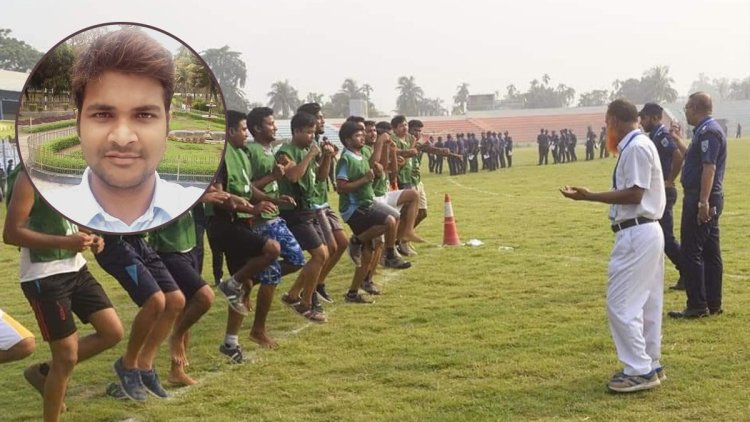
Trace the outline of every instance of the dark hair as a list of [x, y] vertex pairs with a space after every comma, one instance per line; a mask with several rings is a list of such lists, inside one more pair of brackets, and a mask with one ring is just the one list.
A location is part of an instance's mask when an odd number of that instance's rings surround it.
[[135, 29], [122, 29], [104, 35], [94, 40], [81, 54], [77, 56], [71, 69], [71, 86], [77, 109], [82, 109], [87, 84], [107, 71], [115, 71], [146, 76], [156, 79], [162, 85], [165, 111], [169, 112], [175, 84], [175, 66], [171, 53], [165, 48], [141, 30]]
[[366, 127], [369, 126], [375, 126], [376, 124], [376, 122], [372, 120], [365, 120], [364, 123]]
[[408, 121], [408, 130], [412, 130], [416, 128], [422, 128], [424, 127], [424, 123], [423, 125], [422, 121], [415, 119]]
[[305, 103], [298, 107], [297, 112], [305, 112], [314, 115], [321, 111], [321, 107], [320, 104], [314, 102], [312, 103]]
[[226, 120], [227, 130], [231, 128], [232, 129], [236, 129], [239, 127], [240, 121], [248, 119], [245, 113], [235, 110], [226, 110]]
[[627, 100], [621, 98], [615, 100], [609, 104], [606, 114], [613, 117], [621, 122], [628, 123], [638, 122], [638, 111], [635, 105]]
[[247, 125], [251, 134], [254, 136], [257, 132], [255, 129], [256, 126], [261, 126], [265, 118], [273, 115], [273, 110], [268, 107], [255, 107], [248, 113], [247, 118]]
[[391, 124], [385, 121], [380, 121], [375, 125], [376, 127], [377, 134], [379, 135], [385, 132], [387, 132], [391, 130]]
[[339, 131], [339, 138], [346, 146], [348, 141], [357, 131], [361, 131], [361, 129], [358, 124], [358, 123], [350, 121], [345, 121], [342, 125]]
[[391, 121], [391, 127], [395, 129], [396, 127], [407, 120], [405, 116], [401, 115], [397, 115], [393, 117]]
[[365, 124], [365, 118], [360, 116], [351, 116], [347, 117], [346, 121], [350, 121], [352, 122]]
[[291, 130], [293, 134], [298, 130], [303, 130], [310, 127], [316, 127], [317, 123], [317, 119], [314, 115], [304, 112], [298, 112], [291, 118]]

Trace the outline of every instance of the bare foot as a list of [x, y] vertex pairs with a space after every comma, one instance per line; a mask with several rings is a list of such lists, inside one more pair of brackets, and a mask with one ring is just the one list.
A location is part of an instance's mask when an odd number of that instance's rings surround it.
[[265, 331], [261, 332], [257, 332], [251, 331], [250, 334], [250, 339], [261, 347], [271, 349], [275, 349], [279, 347], [278, 343], [266, 334]]
[[403, 242], [408, 242], [423, 243], [426, 241], [418, 235], [416, 233], [412, 232], [413, 233], [406, 233], [400, 240]]
[[172, 361], [171, 367], [170, 371], [168, 375], [168, 381], [172, 384], [178, 386], [188, 386], [192, 385], [197, 384], [197, 381], [187, 375], [184, 371], [184, 367], [181, 366], [174, 361]]
[[187, 366], [188, 363], [183, 338], [176, 338], [173, 336], [169, 339], [170, 347], [171, 359], [174, 365], [181, 367]]

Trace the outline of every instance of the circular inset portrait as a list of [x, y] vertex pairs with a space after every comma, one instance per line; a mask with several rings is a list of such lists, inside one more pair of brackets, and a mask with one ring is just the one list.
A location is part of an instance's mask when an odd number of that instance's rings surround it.
[[222, 159], [225, 133], [224, 102], [216, 79], [200, 56], [174, 36], [152, 27], [129, 24], [105, 24], [87, 28], [63, 40], [46, 53], [31, 73], [24, 87], [17, 119], [19, 155], [26, 171], [38, 193], [48, 204], [67, 219], [97, 232], [121, 234], [132, 234], [152, 229], [170, 222], [194, 206], [208, 190]]

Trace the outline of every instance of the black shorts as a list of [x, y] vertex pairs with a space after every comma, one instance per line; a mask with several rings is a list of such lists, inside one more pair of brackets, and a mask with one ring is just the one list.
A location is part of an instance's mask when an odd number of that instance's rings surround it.
[[334, 231], [343, 230], [339, 217], [336, 214], [329, 206], [325, 208], [316, 210], [316, 219], [321, 227], [324, 238], [326, 244], [335, 244]]
[[238, 271], [246, 264], [249, 259], [261, 255], [268, 238], [257, 234], [252, 231], [252, 227], [242, 220], [232, 221], [224, 217], [216, 216], [211, 219], [208, 229], [212, 234], [212, 238], [215, 240], [217, 248], [225, 254], [227, 262], [227, 267], [230, 273], [234, 274]]
[[326, 243], [323, 230], [316, 217], [316, 212], [313, 210], [303, 210], [299, 211], [291, 211], [282, 212], [280, 215], [286, 222], [288, 228], [294, 236], [299, 244], [302, 250], [309, 251], [317, 248]]
[[105, 235], [105, 247], [103, 251], [95, 255], [96, 260], [105, 271], [114, 277], [127, 292], [133, 302], [140, 307], [154, 294], [160, 291], [167, 293], [179, 290], [179, 287], [159, 256], [146, 242], [144, 238], [138, 235], [123, 236]]
[[347, 223], [350, 227], [355, 235], [359, 235], [368, 229], [373, 226], [386, 224], [385, 223], [390, 214], [371, 205], [366, 207], [364, 206], [357, 208], [347, 221]]
[[36, 280], [21, 283], [22, 290], [32, 307], [44, 340], [48, 342], [63, 339], [75, 333], [77, 328], [72, 316], [74, 312], [83, 323], [88, 323], [91, 315], [101, 310], [113, 307], [102, 287], [84, 265], [79, 271], [58, 274]]
[[187, 300], [191, 299], [197, 291], [207, 284], [202, 278], [199, 269], [199, 250], [197, 247], [185, 253], [175, 252], [159, 253], [160, 257]]

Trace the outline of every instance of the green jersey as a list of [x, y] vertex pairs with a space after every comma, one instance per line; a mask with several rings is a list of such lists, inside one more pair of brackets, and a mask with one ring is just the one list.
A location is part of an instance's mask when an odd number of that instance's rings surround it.
[[178, 252], [183, 253], [190, 251], [197, 245], [195, 227], [192, 211], [188, 211], [166, 226], [149, 232], [148, 241], [153, 250], [157, 252], [168, 253]]
[[[407, 158], [404, 165], [399, 169], [398, 176], [398, 181], [399, 185], [408, 184], [413, 184], [413, 177], [412, 173], [413, 167], [413, 160], [408, 158]], [[394, 141], [399, 150], [409, 150], [411, 147], [411, 143], [413, 139], [412, 135], [407, 133], [406, 138], [400, 138], [394, 134], [391, 135], [392, 140]]]
[[[296, 183], [291, 183], [287, 178], [282, 178], [279, 182], [279, 194], [292, 196], [300, 209], [310, 209], [312, 204], [316, 199], [316, 166], [314, 161], [311, 161], [300, 178]], [[275, 157], [285, 156], [299, 165], [308, 153], [310, 148], [302, 148], [290, 142], [283, 144], [277, 152]], [[293, 206], [283, 203], [280, 207], [281, 210], [294, 210]]]
[[[338, 162], [336, 170], [337, 179], [353, 182], [364, 176], [370, 169], [369, 162], [362, 154], [358, 154], [347, 149], [344, 149]], [[370, 206], [373, 202], [374, 195], [372, 182], [368, 182], [359, 188], [357, 191], [346, 194], [339, 194], [339, 210], [346, 221], [349, 218], [356, 208], [363, 206]]]
[[[76, 233], [78, 230], [77, 226], [64, 218], [58, 213], [50, 207], [40, 198], [35, 189], [34, 194], [34, 203], [30, 212], [27, 224], [29, 229], [39, 233], [61, 236], [67, 236]], [[29, 249], [29, 255], [31, 263], [37, 263], [48, 262], [71, 258], [76, 256], [76, 252], [65, 249], [41, 248]], [[9, 205], [12, 194], [15, 181], [19, 173], [23, 170], [23, 166], [18, 166], [8, 174], [8, 188], [6, 200]]]
[[[272, 173], [276, 163], [275, 157], [271, 146], [265, 147], [259, 143], [253, 142], [247, 145], [247, 153], [250, 161], [251, 175], [251, 181], [254, 182]], [[274, 180], [263, 187], [262, 190], [270, 197], [275, 198], [279, 198], [279, 187], [277, 181]], [[274, 212], [264, 212], [260, 215], [261, 219], [268, 220], [275, 218], [279, 215], [278, 210]]]
[[[324, 178], [316, 180], [315, 187], [315, 194], [310, 198], [311, 200], [310, 204], [312, 208], [318, 209], [323, 208], [328, 206], [328, 185], [327, 174]], [[316, 161], [319, 166], [323, 160], [323, 154], [319, 154], [316, 158]], [[316, 140], [321, 150], [322, 152], [322, 144]]]
[[[421, 163], [419, 159], [421, 154], [418, 155], [412, 158], [412, 184], [416, 187], [421, 181], [421, 173], [420, 169]], [[417, 140], [418, 145], [423, 143], [421, 140]]]
[[[250, 184], [250, 164], [248, 156], [243, 148], [236, 148], [229, 144], [225, 148], [224, 165], [226, 173], [226, 183], [224, 190], [234, 195], [239, 196], [248, 200], [252, 198], [252, 190]], [[237, 212], [236, 214], [238, 218], [249, 218], [251, 215], [247, 213]]]
[[[380, 176], [376, 175], [373, 181], [373, 191], [375, 197], [380, 197], [385, 195], [388, 190], [388, 182], [386, 174], [384, 170]], [[363, 157], [369, 162], [372, 156], [373, 152], [372, 146], [368, 145], [364, 145], [361, 152]]]

